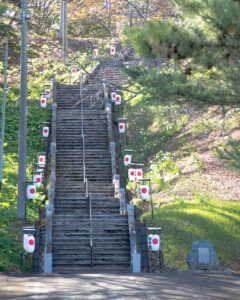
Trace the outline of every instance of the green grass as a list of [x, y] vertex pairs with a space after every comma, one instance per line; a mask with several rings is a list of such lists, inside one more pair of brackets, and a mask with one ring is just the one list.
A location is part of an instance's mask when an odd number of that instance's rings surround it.
[[[0, 193], [0, 271], [19, 271], [20, 265], [20, 255], [22, 243], [22, 226], [31, 225], [38, 220], [38, 212], [40, 207], [44, 205], [44, 197], [42, 188], [38, 189], [37, 198], [31, 201], [27, 201], [26, 209], [27, 207], [26, 221], [21, 221], [17, 219], [17, 188], [18, 166], [18, 149], [19, 127], [19, 109], [20, 87], [20, 69], [19, 65], [9, 61], [8, 76], [8, 84], [12, 87], [7, 93], [5, 133], [4, 161], [3, 168], [3, 187]], [[48, 121], [51, 117], [51, 104], [45, 109], [41, 109], [39, 103], [39, 94], [44, 91], [44, 84], [51, 84], [54, 77], [61, 83], [69, 83], [69, 66], [65, 66], [61, 61], [61, 46], [58, 41], [50, 40], [33, 35], [30, 32], [29, 39], [31, 42], [29, 47], [28, 72], [28, 99], [27, 132], [27, 181], [32, 179], [31, 173], [37, 160], [37, 153], [46, 151], [46, 141], [42, 136], [42, 121]], [[84, 54], [76, 51], [74, 55], [70, 54], [70, 61], [75, 58], [79, 63], [83, 64], [90, 72], [89, 58], [85, 50]], [[25, 270], [29, 271], [31, 267], [31, 255], [27, 255], [26, 260], [26, 266]], [[4, 65], [0, 61], [0, 73], [3, 74]], [[71, 81], [76, 84], [79, 80], [79, 76]], [[3, 92], [0, 88], [0, 106]], [[0, 110], [0, 119], [1, 117], [1, 108]]]
[[150, 211], [141, 216], [146, 219], [148, 225], [158, 226], [162, 227], [163, 233], [162, 238], [163, 242], [164, 260], [166, 267], [172, 269], [187, 269], [186, 259], [186, 255], [190, 252], [193, 241], [198, 240], [209, 240], [213, 245], [216, 253], [219, 259], [221, 268], [233, 267], [240, 264], [240, 202], [232, 202], [211, 200], [206, 198], [196, 197], [196, 199], [190, 202], [181, 201], [164, 205], [159, 208], [154, 210], [154, 218], [152, 222]]

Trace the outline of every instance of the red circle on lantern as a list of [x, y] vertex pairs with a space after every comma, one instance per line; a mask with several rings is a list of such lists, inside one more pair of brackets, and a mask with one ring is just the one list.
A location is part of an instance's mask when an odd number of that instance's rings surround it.
[[46, 94], [48, 94], [49, 96], [50, 92], [49, 89], [48, 91], [47, 89]]
[[130, 173], [131, 176], [134, 176], [135, 174], [134, 170], [133, 172], [132, 170]]
[[158, 244], [158, 239], [156, 238], [154, 238], [152, 242], [154, 243], [152, 244], [156, 244], [154, 245]]
[[38, 183], [42, 181], [41, 180], [40, 178], [36, 178], [38, 179], [36, 180]]
[[115, 52], [115, 49], [113, 48], [110, 50], [113, 52]]
[[142, 193], [146, 194], [147, 192], [147, 188], [142, 188]]
[[120, 97], [116, 97], [116, 100], [119, 101], [120, 101]]
[[45, 160], [41, 157], [40, 159], [39, 157], [39, 161], [42, 162]]
[[137, 176], [141, 177], [142, 176], [142, 172], [138, 171], [140, 172], [137, 172]]
[[120, 129], [123, 129], [123, 125], [120, 125]]
[[76, 69], [73, 69], [72, 72], [75, 73], [76, 73]]
[[34, 244], [34, 240], [32, 239], [30, 240], [29, 241], [29, 245], [33, 246]]
[[31, 188], [30, 191], [31, 194], [34, 194], [35, 193], [35, 189], [33, 188]]
[[44, 129], [44, 133], [48, 133], [48, 129]]
[[126, 156], [125, 161], [128, 162], [129, 160], [128, 156], [127, 158]]
[[42, 98], [41, 103], [44, 104], [45, 102], [44, 98], [43, 100]]

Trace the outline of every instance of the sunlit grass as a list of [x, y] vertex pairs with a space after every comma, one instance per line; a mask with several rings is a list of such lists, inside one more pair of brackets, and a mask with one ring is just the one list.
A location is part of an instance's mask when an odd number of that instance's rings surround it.
[[146, 218], [148, 225], [159, 226], [163, 228], [163, 246], [165, 265], [171, 269], [187, 269], [186, 256], [191, 249], [192, 243], [196, 240], [209, 240], [213, 245], [220, 262], [221, 268], [233, 267], [240, 262], [240, 203], [236, 202], [216, 201], [207, 199], [206, 201], [197, 201], [197, 200], [185, 202], [171, 203], [164, 205], [159, 208], [154, 210], [154, 219], [152, 221], [150, 212], [143, 214], [142, 217]]

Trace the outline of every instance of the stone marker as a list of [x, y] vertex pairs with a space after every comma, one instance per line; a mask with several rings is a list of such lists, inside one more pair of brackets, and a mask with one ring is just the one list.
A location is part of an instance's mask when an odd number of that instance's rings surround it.
[[206, 241], [194, 241], [192, 245], [192, 249], [187, 256], [187, 262], [189, 269], [194, 270], [217, 270], [219, 266], [219, 262], [217, 257], [214, 251], [214, 249], [210, 241], [204, 240]]

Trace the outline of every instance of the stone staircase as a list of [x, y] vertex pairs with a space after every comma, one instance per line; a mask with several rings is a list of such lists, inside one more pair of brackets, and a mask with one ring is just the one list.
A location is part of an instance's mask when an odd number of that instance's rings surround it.
[[[115, 192], [112, 180], [112, 169], [109, 148], [107, 121], [107, 115], [105, 109], [104, 95], [102, 85], [98, 80], [105, 79], [118, 84], [125, 80], [125, 76], [113, 63], [101, 65], [96, 69], [89, 80], [83, 85], [83, 96], [85, 148], [86, 174], [88, 181], [89, 192], [92, 196], [93, 240], [93, 270], [104, 271], [130, 271], [130, 245], [129, 240], [128, 217], [120, 214], [119, 200], [114, 197]], [[86, 271], [91, 271], [90, 232], [90, 220], [87, 202], [84, 196], [83, 169], [83, 153], [82, 149], [80, 95], [79, 86], [70, 86], [57, 84], [57, 129], [56, 136], [57, 142], [56, 165], [56, 184], [54, 204], [55, 212], [53, 219], [53, 272], [62, 273], [70, 273]]]

